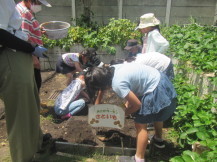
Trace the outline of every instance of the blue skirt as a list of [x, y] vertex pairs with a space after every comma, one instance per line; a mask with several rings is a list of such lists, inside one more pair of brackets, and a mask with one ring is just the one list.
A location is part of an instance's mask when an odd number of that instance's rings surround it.
[[136, 123], [148, 123], [160, 121], [164, 121], [168, 119], [174, 112], [176, 107], [176, 97], [177, 95], [175, 90], [171, 82], [168, 78], [164, 73], [161, 73], [161, 77], [160, 81], [158, 85], [154, 91], [143, 96], [141, 98], [142, 105], [140, 109], [134, 114], [135, 118], [136, 119], [134, 119]]
[[175, 75], [174, 76], [173, 64], [171, 60], [170, 63], [167, 68], [163, 71], [164, 75], [165, 73], [167, 77], [171, 80], [173, 80]]
[[166, 74], [169, 79], [172, 80], [174, 79], [174, 70], [172, 60], [170, 63], [163, 73]]

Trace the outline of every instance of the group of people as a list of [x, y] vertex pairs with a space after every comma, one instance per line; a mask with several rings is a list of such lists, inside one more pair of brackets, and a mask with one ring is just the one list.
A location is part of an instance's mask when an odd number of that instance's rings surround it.
[[[85, 107], [85, 103], [90, 102], [92, 98], [96, 98], [95, 104], [99, 104], [104, 91], [111, 88], [119, 96], [127, 100], [125, 112], [126, 116], [133, 114], [135, 118], [135, 125], [137, 132], [137, 148], [135, 157], [135, 161], [139, 162], [143, 162], [148, 141], [147, 127], [147, 123], [154, 123], [155, 131], [155, 135], [153, 139], [156, 145], [163, 148], [162, 132], [163, 122], [171, 116], [175, 110], [176, 100], [176, 93], [171, 82], [173, 77], [172, 64], [170, 59], [163, 55], [169, 45], [168, 41], [160, 34], [159, 27], [160, 21], [152, 14], [146, 14], [140, 17], [140, 23], [137, 28], [144, 34], [142, 47], [139, 46], [137, 41], [133, 40], [128, 41], [126, 49], [129, 51], [128, 56], [122, 63], [106, 66], [96, 55], [96, 51], [92, 48], [88, 48], [79, 53], [67, 53], [60, 56], [56, 66], [56, 72], [66, 74], [67, 78], [67, 86], [58, 97], [55, 104], [55, 112], [64, 119], [72, 116]], [[40, 127], [40, 118], [39, 114], [40, 106], [39, 92], [41, 84], [40, 67], [39, 57], [45, 57], [44, 53], [48, 50], [43, 47], [42, 34], [46, 34], [39, 24], [35, 17], [35, 13], [39, 12], [42, 8], [42, 4], [48, 7], [52, 6], [45, 0], [24, 0], [16, 5], [14, 0], [0, 0], [0, 97], [4, 100], [5, 107], [7, 131], [9, 142], [12, 161], [21, 162], [30, 161], [34, 159], [34, 155], [43, 147], [44, 136]]]
[[84, 70], [86, 64], [90, 63], [93, 58], [97, 58], [94, 50], [85, 50], [80, 53], [75, 53], [63, 54], [58, 61], [56, 71], [65, 74], [69, 77], [69, 84], [57, 98], [54, 109], [57, 114], [63, 119], [69, 118], [83, 109], [85, 105], [85, 102], [89, 102], [94, 99], [93, 103], [100, 104], [104, 91], [111, 89], [120, 97], [126, 100], [125, 107], [125, 116], [132, 115], [133, 114], [137, 133], [137, 144], [136, 153], [133, 159], [137, 162], [145, 162], [145, 152], [148, 142], [147, 123], [153, 123], [155, 131], [155, 134], [150, 141], [158, 148], [164, 148], [165, 144], [162, 138], [162, 134], [163, 122], [173, 115], [176, 107], [176, 97], [177, 95], [172, 83], [174, 76], [173, 65], [171, 59], [165, 55], [165, 53], [169, 47], [169, 43], [160, 33], [159, 25], [160, 21], [155, 17], [153, 13], [149, 13], [140, 17], [140, 22], [136, 30], [140, 30], [141, 33], [144, 33], [143, 41], [142, 45], [139, 45], [137, 40], [134, 39], [128, 40], [127, 45], [125, 48], [128, 52], [126, 59], [116, 59], [111, 61], [109, 65], [106, 65], [98, 59], [98, 64], [89, 64], [89, 68]]

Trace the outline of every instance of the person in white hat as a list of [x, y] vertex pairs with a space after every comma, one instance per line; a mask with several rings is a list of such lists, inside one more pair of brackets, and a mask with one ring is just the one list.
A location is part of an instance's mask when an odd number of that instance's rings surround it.
[[137, 25], [136, 30], [139, 29], [141, 33], [145, 34], [144, 35], [143, 40], [143, 44], [142, 53], [154, 52], [158, 52], [164, 54], [167, 50], [169, 46], [169, 42], [160, 34], [160, 30], [159, 26], [160, 22], [154, 15], [153, 13], [149, 13], [142, 15], [140, 18], [140, 22], [138, 26]]
[[[28, 38], [27, 37], [27, 41], [34, 45], [44, 46], [43, 45], [42, 38], [42, 34], [45, 34], [45, 31], [41, 30], [39, 22], [36, 20], [35, 15], [37, 13], [42, 10], [42, 4], [46, 6], [47, 7], [51, 7], [51, 5], [45, 0], [23, 0], [16, 5], [16, 8], [19, 12], [22, 18], [22, 23], [21, 28], [23, 32], [27, 34]], [[40, 69], [40, 62], [38, 57], [33, 56], [34, 73], [37, 86], [39, 92], [42, 82], [42, 81]]]

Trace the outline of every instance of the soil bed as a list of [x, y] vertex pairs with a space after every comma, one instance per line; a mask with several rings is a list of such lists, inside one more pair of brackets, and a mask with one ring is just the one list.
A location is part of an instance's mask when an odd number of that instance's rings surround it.
[[[54, 113], [53, 106], [56, 98], [60, 91], [66, 87], [66, 80], [65, 76], [58, 74], [48, 74], [50, 75], [42, 85], [40, 92], [41, 104], [41, 127], [44, 133], [50, 133], [53, 138], [58, 138], [64, 141], [72, 143], [86, 144], [96, 146], [110, 146], [119, 147], [123, 146], [129, 148], [136, 148], [136, 131], [134, 125], [133, 119], [129, 118], [125, 120], [125, 127], [121, 130], [117, 129], [103, 128], [95, 128], [91, 127], [88, 123], [88, 106], [81, 112], [77, 115], [72, 117], [67, 120], [62, 120]], [[166, 142], [166, 149], [156, 150], [155, 155], [148, 160], [153, 161], [168, 161], [170, 157], [180, 154], [180, 150], [174, 146], [173, 142]], [[124, 101], [117, 96], [111, 91], [108, 91], [103, 99], [103, 103], [115, 104], [115, 105], [119, 106], [123, 105]], [[0, 143], [4, 142], [7, 138], [6, 129], [5, 119], [0, 120]], [[168, 133], [167, 132], [168, 128], [164, 128], [164, 134]], [[153, 131], [148, 132], [153, 135]]]

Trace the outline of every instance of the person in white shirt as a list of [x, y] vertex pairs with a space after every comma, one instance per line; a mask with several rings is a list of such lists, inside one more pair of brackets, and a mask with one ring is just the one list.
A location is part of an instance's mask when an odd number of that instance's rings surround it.
[[96, 56], [97, 55], [94, 48], [88, 48], [78, 53], [66, 53], [59, 56], [56, 66], [56, 72], [58, 73], [65, 74], [67, 77], [67, 85], [69, 85], [71, 83], [73, 74], [76, 72], [82, 72], [84, 68], [89, 67], [96, 66], [100, 67], [104, 65], [104, 63], [99, 60]]
[[85, 107], [85, 103], [89, 101], [90, 99], [88, 95], [84, 90], [85, 86], [86, 86], [84, 80], [84, 72], [80, 72], [79, 74], [78, 72], [73, 75], [73, 79], [74, 78], [71, 82], [61, 93], [58, 97], [55, 103], [54, 109], [56, 114], [61, 116], [61, 119], [66, 119], [76, 114], [80, 111]]
[[164, 54], [166, 54], [165, 53], [169, 47], [169, 42], [161, 35], [159, 26], [160, 22], [154, 15], [153, 13], [149, 13], [142, 15], [140, 18], [140, 22], [138, 26], [137, 28], [136, 26], [136, 30], [139, 29], [142, 34], [144, 34], [143, 40], [143, 44], [142, 53], [154, 52], [158, 52]]
[[[161, 72], [165, 73], [170, 80], [173, 80], [174, 76], [174, 72], [172, 60], [167, 56], [158, 52], [153, 52], [141, 53], [141, 47], [142, 46], [138, 45], [138, 41], [134, 39], [130, 39], [129, 41], [128, 39], [127, 45], [124, 49], [128, 51], [128, 55], [126, 59], [125, 60], [127, 63], [132, 62], [141, 64], [153, 67]], [[118, 62], [113, 60], [113, 61], [116, 65], [117, 63]], [[120, 60], [119, 62], [121, 63]]]

